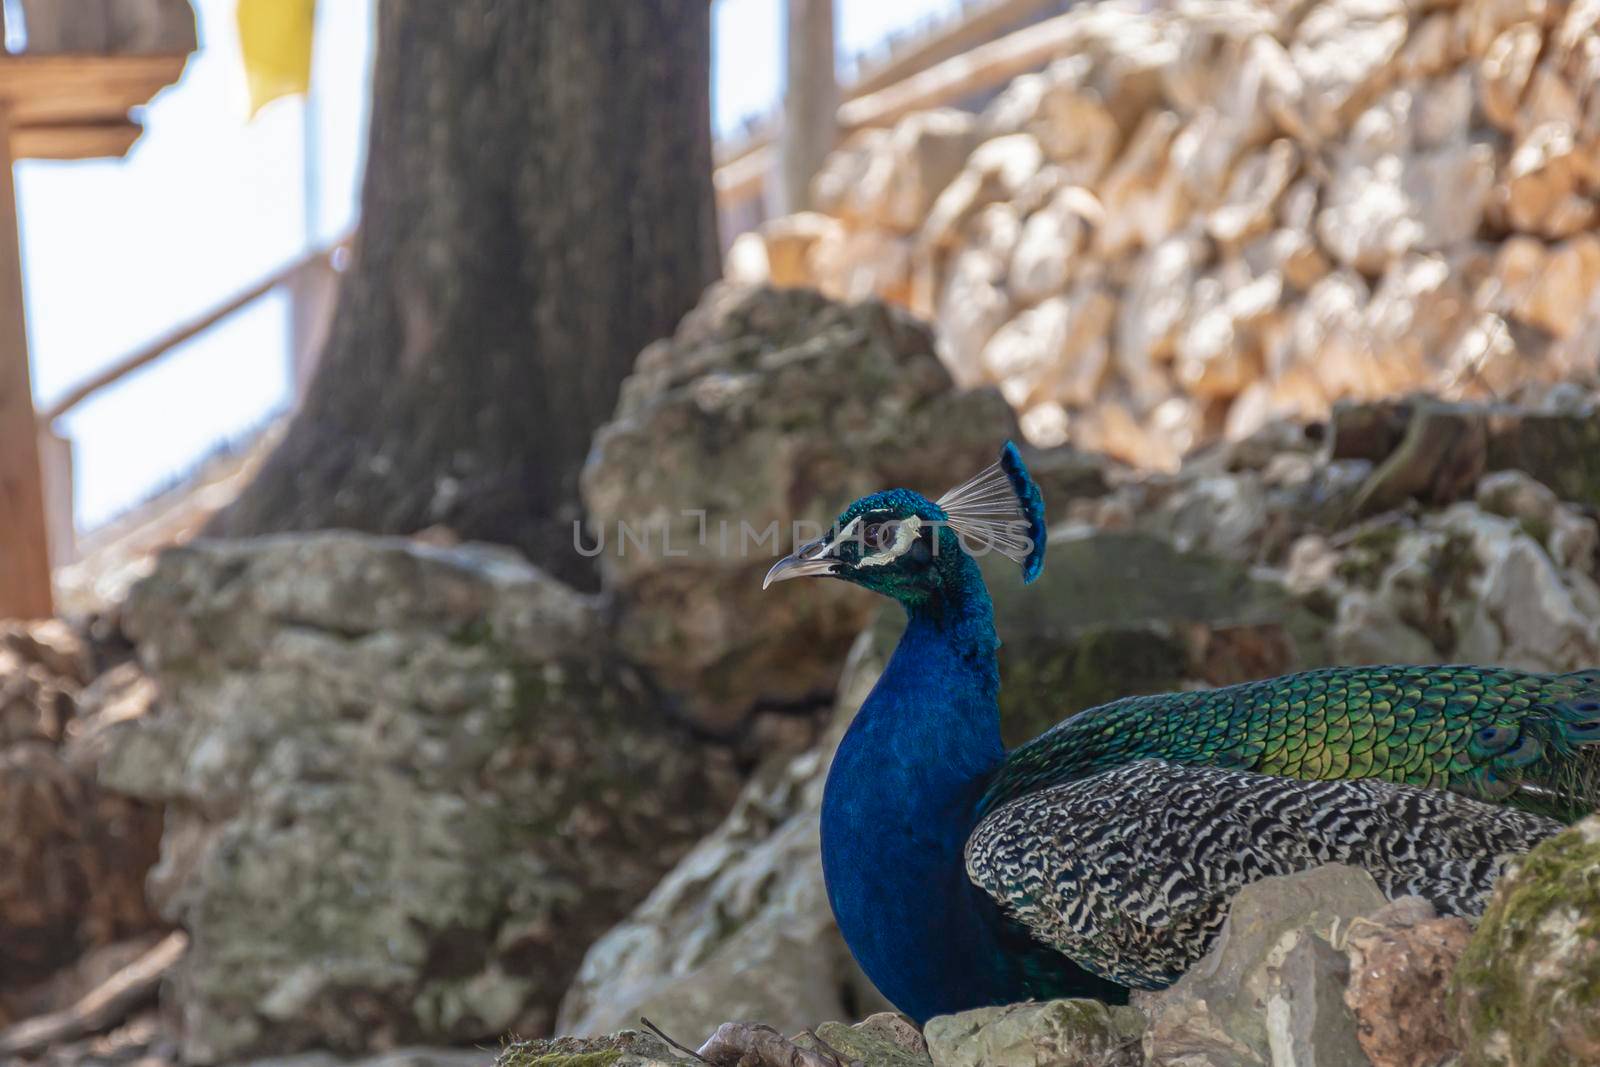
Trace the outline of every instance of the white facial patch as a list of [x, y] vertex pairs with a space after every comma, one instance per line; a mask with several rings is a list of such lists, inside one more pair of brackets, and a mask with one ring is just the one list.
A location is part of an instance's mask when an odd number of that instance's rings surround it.
[[885, 565], [891, 563], [909, 551], [919, 534], [922, 525], [919, 517], [914, 515], [899, 522], [896, 529], [894, 542], [887, 548], [875, 554], [863, 557], [857, 564], [858, 568]]

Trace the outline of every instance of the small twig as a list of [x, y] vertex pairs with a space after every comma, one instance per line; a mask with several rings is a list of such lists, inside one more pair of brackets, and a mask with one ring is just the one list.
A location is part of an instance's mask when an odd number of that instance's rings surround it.
[[107, 1031], [120, 1023], [132, 1012], [154, 998], [161, 983], [179, 964], [188, 946], [187, 934], [175, 930], [138, 958], [107, 979], [68, 1008], [20, 1022], [0, 1032], [0, 1057], [29, 1056], [42, 1051], [52, 1045]]
[[710, 1064], [708, 1060], [697, 1051], [677, 1041], [668, 1035], [649, 1019], [641, 1015], [640, 1023], [652, 1033], [675, 1049], [684, 1053], [703, 1063]]

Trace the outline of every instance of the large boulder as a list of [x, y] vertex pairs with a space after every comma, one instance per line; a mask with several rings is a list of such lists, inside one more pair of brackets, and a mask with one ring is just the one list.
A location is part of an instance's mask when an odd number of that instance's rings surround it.
[[868, 618], [872, 603], [835, 583], [807, 583], [779, 598], [761, 596], [761, 576], [796, 540], [818, 535], [856, 496], [900, 485], [937, 495], [993, 461], [1001, 441], [1015, 434], [1015, 421], [1003, 400], [993, 391], [957, 392], [939, 361], [926, 327], [878, 302], [842, 305], [810, 291], [713, 289], [672, 338], [647, 347], [623, 388], [615, 419], [599, 430], [581, 481], [591, 529], [584, 550], [598, 551], [605, 587], [617, 596], [619, 645], [679, 699], [683, 713], [704, 729], [726, 734], [738, 731], [758, 708], [824, 709], [846, 650]]
[[208, 1063], [317, 1046], [349, 1053], [410, 1040], [442, 1044], [549, 1031], [555, 1006], [588, 942], [624, 915], [724, 812], [736, 786], [725, 759], [664, 717], [644, 682], [607, 652], [596, 605], [504, 550], [475, 546], [438, 550], [398, 539], [329, 533], [190, 545], [167, 552], [124, 607], [125, 623], [162, 692], [160, 710], [115, 735], [101, 773], [108, 788], [168, 806], [159, 864], [149, 878], [150, 896], [166, 918], [188, 930], [193, 944], [169, 992], [188, 1063]]

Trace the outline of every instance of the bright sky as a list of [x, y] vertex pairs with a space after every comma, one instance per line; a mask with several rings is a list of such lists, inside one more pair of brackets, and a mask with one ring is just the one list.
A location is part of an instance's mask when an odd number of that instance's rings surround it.
[[[371, 0], [323, 0], [319, 5], [314, 75], [320, 174], [313, 184], [315, 225], [308, 218], [303, 103], [295, 99], [278, 101], [249, 123], [233, 18], [234, 0], [195, 0], [202, 48], [192, 57], [183, 80], [144, 110], [146, 133], [125, 161], [26, 162], [17, 166], [34, 390], [39, 403], [46, 406], [96, 370], [210, 308], [355, 223], [371, 55]], [[287, 303], [274, 294], [78, 408], [62, 422], [75, 447], [76, 511], [79, 529], [92, 529], [169, 483], [216, 446], [250, 431], [289, 403]], [[717, 130], [727, 133], [777, 100], [782, 68], [782, 0], [717, 0], [714, 15], [714, 105]], [[840, 55], [851, 56], [877, 46], [889, 33], [959, 7], [959, 0], [837, 0]]]

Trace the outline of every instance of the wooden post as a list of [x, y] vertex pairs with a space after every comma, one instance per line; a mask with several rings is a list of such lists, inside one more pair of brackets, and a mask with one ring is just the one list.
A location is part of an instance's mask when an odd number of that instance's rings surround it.
[[0, 102], [0, 618], [39, 618], [54, 614], [47, 527], [38, 444], [38, 425], [32, 400], [8, 108]]
[[806, 210], [810, 205], [810, 183], [835, 145], [837, 136], [838, 87], [835, 68], [833, 0], [786, 0], [787, 26], [785, 88], [780, 146], [778, 214]]

